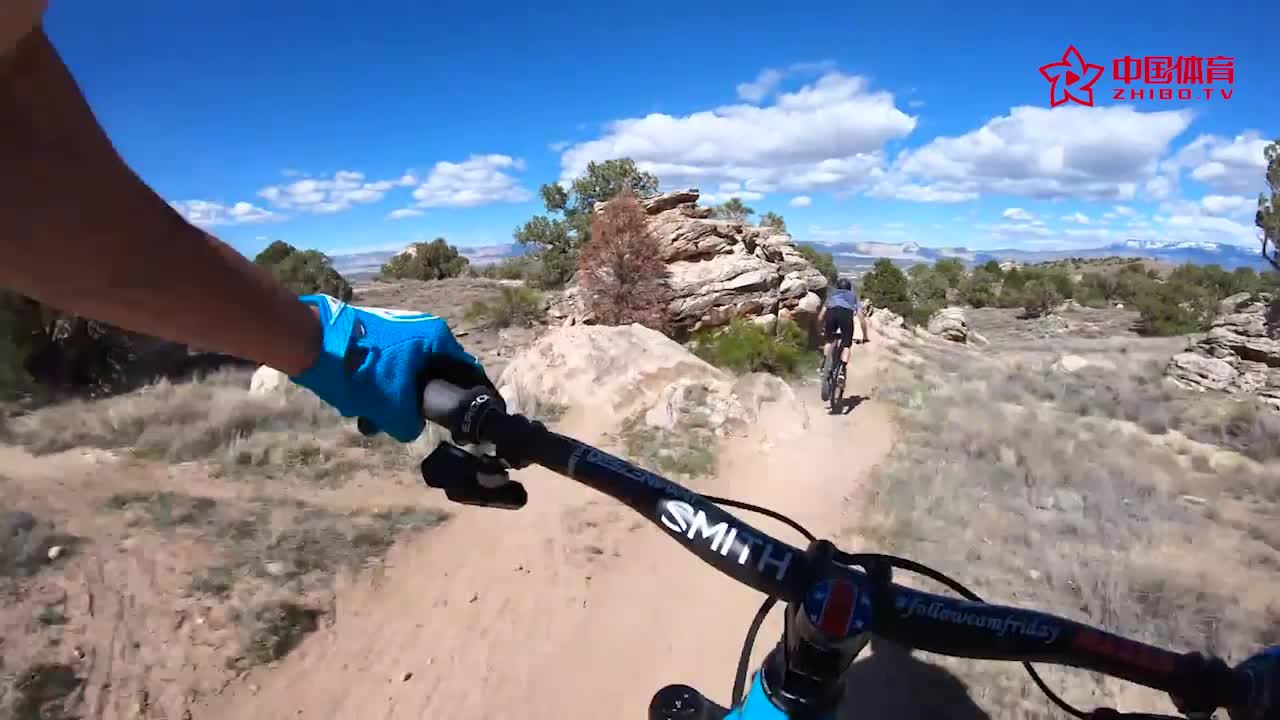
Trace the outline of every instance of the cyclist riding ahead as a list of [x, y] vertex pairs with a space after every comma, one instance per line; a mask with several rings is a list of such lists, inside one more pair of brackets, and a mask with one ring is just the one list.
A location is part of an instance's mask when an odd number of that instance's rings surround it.
[[825, 304], [819, 314], [819, 323], [822, 328], [824, 343], [823, 349], [824, 371], [831, 371], [825, 365], [831, 354], [832, 344], [838, 340], [840, 344], [840, 375], [844, 374], [848, 363], [850, 348], [853, 343], [853, 331], [854, 317], [858, 319], [862, 334], [863, 342], [869, 342], [869, 334], [865, 315], [848, 279], [840, 278], [829, 295]]
[[[39, 23], [46, 4], [41, 0], [10, 0], [0, 5], [0, 200], [0, 287], [15, 290], [56, 308], [157, 337], [231, 354], [279, 369], [372, 433], [381, 430], [406, 443], [423, 431], [425, 412], [463, 437], [497, 433], [494, 445], [510, 457], [567, 469], [584, 482], [648, 511], [659, 505], [663, 524], [674, 534], [689, 529], [687, 547], [698, 541], [701, 557], [726, 572], [751, 570], [754, 587], [822, 611], [820, 626], [804, 632], [846, 631], [859, 625], [832, 625], [834, 601], [848, 601], [848, 574], [833, 584], [816, 584], [834, 556], [828, 543], [802, 555], [753, 533], [730, 531], [721, 548], [696, 533], [733, 519], [695, 493], [524, 421], [492, 411], [500, 400], [478, 362], [461, 348], [443, 319], [431, 315], [354, 307], [324, 295], [297, 297], [232, 248], [187, 222], [132, 171], [116, 152]], [[933, 630], [950, 627], [949, 640], [972, 640], [998, 620], [1018, 632], [999, 633], [1004, 650], [1045, 637], [1043, 626], [993, 615], [1002, 609], [977, 603], [949, 606], [902, 588], [906, 620], [882, 628], [926, 648], [943, 643]], [[1229, 686], [1196, 686], [1198, 708], [1209, 698], [1229, 698], [1234, 720], [1280, 720], [1280, 647], [1254, 656], [1230, 672]], [[821, 669], [829, 654], [790, 655], [796, 636], [788, 635], [782, 658], [756, 677], [781, 678], [770, 696], [740, 717], [784, 717], [775, 702], [792, 690], [829, 690], [812, 684], [794, 662]], [[1117, 651], [1133, 652], [1135, 645], [1114, 645], [1114, 638], [1063, 626], [1081, 654], [1132, 668], [1147, 662], [1168, 686], [1188, 677], [1164, 655], [1138, 654], [1121, 663]], [[849, 331], [848, 314], [858, 309], [847, 287], [838, 288], [827, 310]], [[431, 396], [442, 381], [474, 390], [464, 408]], [[885, 621], [893, 617], [893, 598], [874, 594], [885, 582], [865, 580], [875, 612]], [[447, 487], [450, 498], [495, 503], [485, 487]], [[867, 565], [880, 555], [842, 556]], [[753, 703], [758, 682], [743, 707]], [[839, 617], [852, 618], [850, 605]]]

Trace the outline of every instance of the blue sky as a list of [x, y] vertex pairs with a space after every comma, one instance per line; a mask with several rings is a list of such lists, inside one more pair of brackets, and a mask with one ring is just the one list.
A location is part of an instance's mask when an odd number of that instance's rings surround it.
[[[1155, 2], [1053, 6], [994, 1], [957, 11], [955, 3], [648, 2], [641, 5], [454, 2], [194, 2], [54, 0], [45, 26], [118, 148], [143, 178], [191, 219], [250, 254], [274, 238], [332, 253], [397, 247], [442, 235], [459, 246], [510, 242], [512, 228], [538, 211], [537, 186], [570, 176], [589, 160], [625, 155], [656, 171], [666, 188], [697, 186], [714, 202], [736, 195], [760, 212], [779, 211], [800, 240], [905, 242], [975, 247], [1090, 247], [1128, 238], [1256, 243], [1251, 214], [1262, 180], [1261, 146], [1280, 134], [1275, 117], [1280, 49], [1267, 29], [1268, 3]], [[1111, 60], [1127, 55], [1234, 57], [1232, 97], [1183, 101], [1114, 101]], [[1086, 61], [1104, 66], [1092, 108], [1070, 103], [1050, 110], [1050, 85], [1038, 70], [1075, 44]]]

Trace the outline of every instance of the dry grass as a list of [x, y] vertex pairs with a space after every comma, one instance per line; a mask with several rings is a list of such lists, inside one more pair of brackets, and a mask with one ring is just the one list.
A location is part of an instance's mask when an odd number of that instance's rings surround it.
[[383, 435], [367, 439], [355, 429], [353, 420], [343, 418], [309, 391], [288, 383], [280, 393], [252, 397], [247, 391], [250, 373], [243, 370], [217, 372], [191, 382], [175, 383], [164, 381], [133, 393], [100, 400], [78, 400], [47, 407], [11, 421], [8, 439], [39, 455], [79, 448], [127, 449], [137, 458], [170, 462], [211, 461], [229, 476], [263, 478], [294, 474], [322, 485], [340, 485], [360, 470], [403, 470], [411, 468], [438, 442], [440, 434], [432, 425], [417, 442], [405, 445]]
[[[1264, 459], [1277, 457], [1275, 414], [1203, 395], [1177, 393], [1158, 381], [1159, 369], [1139, 352], [1107, 354], [1115, 368], [1066, 373], [1018, 357], [994, 357], [957, 349], [916, 350], [926, 362], [892, 369], [880, 391], [899, 407], [902, 441], [873, 479], [875, 494], [855, 530], [877, 544], [948, 572], [993, 602], [1031, 605], [1174, 649], [1216, 652], [1236, 661], [1274, 637], [1280, 604], [1270, 591], [1277, 566], [1280, 464], [1252, 462], [1231, 449]], [[994, 717], [1057, 717], [1013, 665], [947, 661]], [[1168, 705], [1153, 695], [1081, 672], [1053, 671], [1051, 685], [1086, 708], [1112, 702], [1124, 709], [1170, 710]]]
[[689, 479], [703, 477], [714, 473], [716, 468], [718, 439], [711, 432], [692, 432], [684, 428], [673, 431], [646, 425], [642, 414], [625, 419], [618, 435], [626, 457], [646, 468], [669, 476]]
[[[64, 560], [79, 542], [78, 538], [56, 530], [52, 524], [24, 511], [0, 509], [0, 580], [7, 578], [19, 578], [33, 575], [56, 562]], [[57, 546], [62, 549], [56, 558], [50, 558], [50, 550]]]
[[106, 509], [125, 513], [128, 524], [145, 526], [161, 532], [182, 533], [210, 544], [218, 561], [196, 573], [191, 589], [204, 594], [224, 596], [234, 592], [237, 583], [258, 579], [300, 592], [318, 584], [327, 584], [336, 573], [358, 570], [384, 555], [401, 533], [419, 531], [436, 526], [448, 518], [445, 512], [432, 508], [407, 507], [378, 510], [340, 512], [296, 500], [264, 498], [246, 502], [223, 500], [168, 491], [140, 493], [124, 492], [109, 497]]
[[81, 688], [83, 681], [69, 665], [58, 663], [36, 665], [23, 671], [13, 684], [13, 691], [5, 700], [5, 712], [14, 720], [71, 720], [78, 716], [67, 710], [67, 699], [75, 695]]
[[720, 441], [725, 425], [734, 425], [737, 421], [720, 416], [712, 390], [702, 383], [690, 383], [677, 388], [673, 397], [675, 421], [674, 427], [656, 427], [646, 420], [646, 411], [640, 411], [623, 420], [615, 438], [624, 456], [653, 471], [685, 479], [696, 479], [714, 474], [717, 466]]
[[189, 592], [214, 598], [241, 629], [241, 650], [229, 663], [239, 669], [276, 660], [288, 652], [319, 626], [324, 598], [331, 598], [332, 579], [343, 572], [355, 572], [381, 559], [401, 535], [424, 531], [448, 519], [445, 512], [432, 508], [410, 507], [342, 512], [295, 500], [268, 498], [240, 501], [163, 491], [117, 493], [106, 501], [106, 511], [123, 513], [129, 526], [163, 534], [169, 542], [196, 542], [208, 548], [211, 564], [193, 571]]

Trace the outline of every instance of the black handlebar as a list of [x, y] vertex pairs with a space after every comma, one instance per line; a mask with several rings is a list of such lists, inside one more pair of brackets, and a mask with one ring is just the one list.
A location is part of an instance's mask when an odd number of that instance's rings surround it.
[[[1248, 676], [1230, 669], [1222, 660], [1193, 653], [1178, 654], [1049, 614], [932, 594], [873, 578], [867, 573], [829, 560], [830, 555], [803, 551], [753, 527], [689, 489], [596, 448], [551, 431], [521, 415], [507, 414], [504, 400], [487, 387], [464, 390], [440, 380], [428, 382], [422, 396], [424, 417], [450, 430], [456, 442], [494, 444], [497, 456], [514, 468], [535, 463], [617, 499], [651, 520], [702, 560], [741, 583], [789, 603], [803, 603], [818, 580], [843, 580], [871, 611], [865, 629], [906, 646], [946, 655], [979, 659], [1044, 662], [1095, 671], [1170, 693], [1184, 711], [1206, 711], [1240, 704], [1250, 692]], [[433, 482], [427, 458], [422, 467], [431, 485], [457, 490], [456, 486]], [[512, 506], [480, 500], [477, 504]]]

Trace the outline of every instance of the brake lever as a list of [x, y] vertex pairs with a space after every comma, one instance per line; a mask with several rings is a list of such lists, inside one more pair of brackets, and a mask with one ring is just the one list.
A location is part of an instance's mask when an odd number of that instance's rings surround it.
[[504, 509], [520, 509], [528, 502], [527, 490], [518, 482], [510, 480], [506, 467], [495, 457], [474, 455], [448, 442], [442, 442], [421, 462], [421, 473], [426, 484], [431, 487], [444, 490], [449, 500], [463, 504]]

